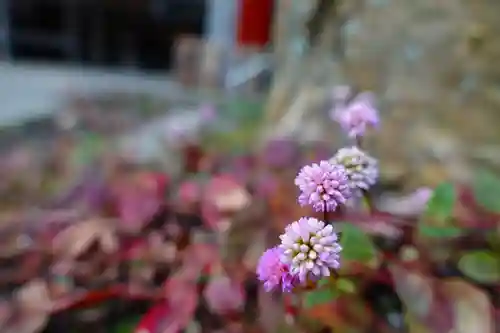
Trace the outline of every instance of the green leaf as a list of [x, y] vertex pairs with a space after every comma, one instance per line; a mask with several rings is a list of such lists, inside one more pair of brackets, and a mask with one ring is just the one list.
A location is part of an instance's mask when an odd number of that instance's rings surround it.
[[346, 293], [355, 293], [356, 291], [356, 286], [354, 282], [352, 280], [344, 278], [339, 278], [341, 279], [337, 280], [336, 287], [337, 287], [339, 291]]
[[331, 280], [328, 276], [327, 278], [323, 278], [318, 281], [317, 286], [320, 287], [325, 287], [329, 285], [331, 281]]
[[454, 226], [444, 226], [440, 227], [427, 225], [420, 223], [418, 228], [419, 230], [419, 234], [425, 237], [430, 238], [454, 238], [459, 236], [463, 233], [461, 229]]
[[500, 234], [495, 232], [491, 232], [486, 234], [486, 242], [487, 240], [488, 244], [493, 251], [498, 254], [500, 254]]
[[129, 317], [125, 318], [121, 321], [117, 323], [110, 328], [110, 332], [115, 333], [131, 333], [135, 332], [136, 328], [139, 323], [141, 319], [141, 316], [136, 315], [131, 318]]
[[496, 283], [500, 281], [500, 258], [490, 251], [474, 251], [465, 254], [461, 257], [458, 263], [458, 268], [463, 274], [476, 281], [482, 283]]
[[322, 289], [318, 289], [304, 293], [303, 303], [306, 308], [311, 308], [315, 306], [331, 302], [338, 298], [340, 296], [340, 292], [338, 290], [329, 288]]
[[101, 137], [97, 135], [93, 134], [86, 134], [78, 143], [73, 153], [74, 162], [78, 165], [84, 165], [90, 162], [97, 156], [103, 152], [105, 145], [105, 140]]
[[457, 198], [456, 191], [454, 185], [450, 183], [442, 183], [436, 187], [427, 205], [424, 216], [430, 218], [441, 225], [444, 225], [448, 219], [452, 216], [455, 205]]
[[350, 223], [338, 223], [334, 224], [339, 227], [339, 229], [342, 233], [340, 244], [343, 248], [342, 253], [342, 257], [344, 260], [357, 261], [367, 263], [374, 259], [377, 254], [376, 248], [371, 238], [358, 227]]
[[494, 174], [486, 170], [479, 170], [474, 176], [473, 183], [472, 185], [475, 201], [484, 208], [492, 212], [500, 213], [500, 178]]
[[453, 184], [445, 182], [436, 187], [427, 205], [423, 218], [418, 225], [419, 234], [424, 237], [431, 238], [452, 238], [460, 236], [462, 232], [460, 228], [450, 225], [450, 217], [452, 217], [455, 204], [457, 200], [457, 194]]

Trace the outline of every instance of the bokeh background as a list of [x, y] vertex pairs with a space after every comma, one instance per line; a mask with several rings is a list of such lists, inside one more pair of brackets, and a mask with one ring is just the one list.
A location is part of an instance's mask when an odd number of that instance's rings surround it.
[[[380, 209], [405, 221], [401, 224], [391, 222], [394, 216], [367, 217], [398, 231], [414, 228], [424, 205], [406, 196], [416, 190], [440, 188], [440, 183], [455, 184], [456, 193], [471, 194], [461, 186], [482, 183], [482, 197], [500, 195], [494, 175], [500, 170], [500, 66], [500, 3], [487, 0], [306, 0], [0, 0], [0, 229], [2, 266], [0, 278], [2, 292], [0, 332], [27, 333], [95, 329], [104, 332], [173, 332], [183, 331], [276, 332], [283, 329], [306, 333], [329, 332], [443, 332], [491, 333], [498, 321], [500, 262], [498, 251], [498, 206], [495, 199], [486, 212], [458, 198], [452, 219], [471, 229], [485, 225], [483, 234], [464, 237], [457, 246], [439, 238], [432, 265], [446, 266], [446, 274], [407, 266], [389, 269], [393, 282], [381, 284], [364, 273], [355, 278], [358, 299], [339, 302], [336, 308], [316, 309], [312, 315], [283, 296], [262, 294], [252, 275], [260, 252], [278, 241], [276, 236], [289, 219], [296, 218], [293, 178], [301, 164], [330, 157], [349, 141], [329, 117], [333, 87], [344, 86], [375, 93], [382, 127], [365, 138], [365, 148], [380, 161], [380, 177], [375, 196]], [[164, 294], [172, 275], [167, 274], [146, 292], [140, 287], [141, 301], [129, 295], [118, 299], [114, 291], [81, 306], [81, 290], [66, 286], [62, 295], [52, 290], [61, 277], [94, 258], [122, 252], [129, 237], [149, 244], [162, 227], [143, 228], [166, 206], [183, 230], [183, 236], [163, 243], [177, 246], [176, 254], [203, 245], [217, 250], [214, 258], [206, 259], [214, 269], [208, 277], [227, 277], [245, 287], [245, 307], [222, 315], [207, 305], [201, 289], [194, 294], [187, 287], [183, 299], [196, 298], [197, 315], [187, 316], [189, 325], [136, 326], [160, 301], [150, 294]], [[223, 202], [234, 187], [245, 189], [251, 203], [216, 218], [232, 227], [213, 228], [213, 216], [202, 209], [209, 182], [218, 176], [231, 177], [230, 185], [214, 185]], [[487, 251], [465, 271], [448, 264], [469, 249]], [[387, 237], [381, 252], [401, 254], [389, 233], [364, 227], [365, 234]], [[455, 314], [443, 321], [411, 315], [425, 308]], [[435, 298], [420, 301], [417, 311], [404, 302], [432, 288]], [[86, 273], [85, 291], [104, 290], [89, 280], [105, 274], [97, 268]], [[24, 298], [17, 295], [34, 281], [44, 285]], [[468, 285], [436, 286], [443, 278], [455, 278]], [[159, 270], [148, 249], [137, 257]], [[458, 287], [467, 288], [468, 299], [457, 300]], [[116, 287], [117, 276], [106, 280], [106, 287]], [[183, 303], [167, 292], [166, 301]], [[416, 241], [409, 241], [410, 252], [419, 247]], [[490, 170], [477, 182], [478, 170]], [[151, 181], [161, 194], [151, 195]], [[92, 251], [96, 239], [100, 239], [101, 249]], [[470, 270], [485, 273], [470, 279]], [[165, 312], [160, 318], [183, 317]], [[238, 294], [226, 284], [225, 294]], [[175, 257], [182, 263], [189, 254]], [[381, 267], [392, 263], [386, 256]], [[183, 190], [186, 182], [196, 188]], [[169, 261], [173, 273], [179, 268]], [[128, 276], [120, 285], [135, 279]], [[158, 219], [171, 221], [168, 214]]]

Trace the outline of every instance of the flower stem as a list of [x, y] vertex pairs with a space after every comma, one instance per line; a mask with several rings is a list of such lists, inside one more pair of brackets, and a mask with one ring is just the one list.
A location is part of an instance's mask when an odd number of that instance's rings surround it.
[[356, 136], [355, 138], [355, 142], [359, 149], [362, 149], [363, 147], [363, 140], [362, 136]]
[[365, 200], [368, 207], [369, 213], [373, 213], [376, 212], [376, 208], [372, 196], [368, 191], [364, 191], [363, 194], [363, 196]]

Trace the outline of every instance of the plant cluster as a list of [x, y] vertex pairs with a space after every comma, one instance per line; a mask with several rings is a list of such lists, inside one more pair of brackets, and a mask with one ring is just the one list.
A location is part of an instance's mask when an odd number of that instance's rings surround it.
[[442, 332], [457, 331], [492, 332], [498, 328], [500, 267], [499, 237], [500, 205], [500, 180], [492, 174], [484, 170], [477, 173], [471, 185], [444, 182], [433, 190], [422, 188], [403, 200], [391, 211], [381, 211], [377, 206], [372, 188], [376, 183], [378, 174], [377, 161], [362, 150], [365, 131], [378, 126], [379, 121], [372, 94], [366, 93], [356, 94], [348, 87], [337, 87], [333, 93], [334, 107], [330, 115], [354, 142], [352, 147], [342, 148], [330, 159], [302, 167], [294, 181], [299, 190], [298, 205], [308, 205], [323, 213], [323, 219], [303, 217], [287, 225], [279, 238], [279, 245], [268, 249], [259, 260], [256, 273], [267, 292], [282, 292], [286, 310], [293, 324], [306, 332], [328, 330], [346, 332]]
[[[377, 160], [365, 151], [368, 131], [379, 127], [379, 116], [373, 95], [365, 92], [358, 93], [347, 87], [336, 87], [332, 94], [334, 104], [330, 114], [352, 143], [334, 153], [326, 142], [304, 147], [288, 139], [273, 140], [261, 151], [255, 153], [211, 151], [185, 133], [174, 132], [182, 162], [180, 175], [169, 174], [158, 164], [147, 165], [125, 158], [119, 158], [95, 135], [79, 146], [68, 149], [72, 143], [65, 140], [48, 177], [33, 171], [32, 159], [24, 152], [0, 167], [7, 176], [9, 186], [2, 189], [18, 200], [4, 202], [4, 208], [14, 211], [1, 217], [13, 226], [1, 233], [3, 292], [2, 311], [7, 312], [6, 321], [0, 320], [0, 329], [18, 332], [33, 319], [41, 330], [48, 316], [47, 332], [64, 321], [64, 330], [89, 329], [88, 312], [101, 314], [90, 322], [93, 331], [111, 321], [150, 332], [191, 330], [196, 327], [204, 332], [262, 332], [257, 319], [269, 316], [279, 322], [281, 310], [285, 309], [285, 330], [312, 333], [329, 331], [360, 332], [492, 332], [498, 317], [500, 269], [500, 203], [500, 179], [487, 171], [478, 172], [470, 184], [443, 183], [434, 189], [422, 188], [407, 196], [394, 195], [387, 199]], [[123, 322], [140, 303], [140, 321], [127, 324]], [[242, 134], [221, 131], [218, 142], [239, 142], [230, 135]], [[200, 112], [214, 123], [212, 107], [202, 107]], [[269, 333], [279, 330], [276, 326], [263, 324]], [[25, 204], [18, 210], [13, 209], [20, 202]], [[26, 203], [39, 209], [25, 209]], [[123, 332], [131, 328], [115, 328]]]

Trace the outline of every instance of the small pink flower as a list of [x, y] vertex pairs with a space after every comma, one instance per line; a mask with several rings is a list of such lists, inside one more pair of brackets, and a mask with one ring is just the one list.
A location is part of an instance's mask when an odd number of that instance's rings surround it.
[[341, 165], [333, 164], [327, 161], [321, 161], [319, 164], [315, 163], [311, 165], [307, 165], [302, 168], [296, 178], [295, 183], [299, 188], [301, 192], [297, 200], [301, 206], [312, 205], [315, 210], [319, 212], [331, 211], [335, 211], [339, 205], [344, 205], [351, 196], [351, 190], [349, 186], [349, 182], [348, 175], [345, 168]]
[[282, 249], [278, 247], [274, 247], [265, 251], [259, 260], [256, 271], [257, 277], [263, 284], [265, 291], [269, 292], [281, 289], [284, 292], [291, 292], [298, 282], [298, 276], [290, 274], [289, 265], [285, 264], [280, 260], [284, 253]]
[[358, 137], [363, 136], [369, 127], [375, 128], [378, 127], [379, 121], [379, 114], [374, 104], [375, 104], [373, 94], [369, 93], [361, 93], [348, 103], [336, 103], [331, 114], [332, 119], [339, 123], [343, 130], [346, 131], [349, 137]]

